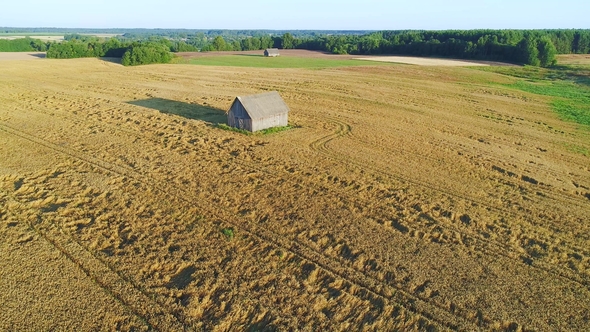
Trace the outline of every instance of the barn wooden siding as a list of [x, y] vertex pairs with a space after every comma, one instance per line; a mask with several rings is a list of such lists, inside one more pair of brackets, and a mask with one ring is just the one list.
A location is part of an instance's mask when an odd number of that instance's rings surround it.
[[234, 101], [228, 112], [228, 125], [237, 128], [254, 132], [273, 127], [288, 125], [288, 115], [289, 109], [278, 93], [277, 91], [261, 94], [241, 97], [237, 97]]
[[287, 126], [288, 124], [288, 117], [287, 113], [279, 114], [278, 115], [262, 119], [258, 119], [252, 122], [252, 131], [257, 131], [265, 129], [274, 127]]
[[241, 102], [237, 102], [238, 98], [233, 104], [228, 113], [228, 125], [235, 128], [251, 131], [254, 131], [252, 127], [252, 120], [246, 111]]

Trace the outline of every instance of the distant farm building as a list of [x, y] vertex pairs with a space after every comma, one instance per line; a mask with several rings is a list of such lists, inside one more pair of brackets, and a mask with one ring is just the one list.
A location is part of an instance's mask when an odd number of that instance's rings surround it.
[[267, 57], [276, 57], [280, 55], [279, 52], [279, 50], [275, 48], [269, 48], [264, 51], [264, 56]]
[[253, 132], [273, 127], [288, 126], [288, 115], [289, 109], [284, 101], [276, 91], [273, 92], [265, 93], [241, 97], [237, 97], [234, 101], [228, 112], [228, 125], [235, 128], [246, 130]]

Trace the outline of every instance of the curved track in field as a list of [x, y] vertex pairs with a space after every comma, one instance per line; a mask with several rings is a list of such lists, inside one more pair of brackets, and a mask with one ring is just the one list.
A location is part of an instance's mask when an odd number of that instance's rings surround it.
[[[581, 275], [567, 268], [567, 262], [562, 262], [563, 266], [550, 264], [537, 260], [534, 265], [529, 263], [535, 258], [520, 252], [521, 248], [498, 241], [487, 239], [482, 235], [448, 222], [437, 222], [435, 227], [423, 228], [421, 223], [409, 222], [400, 226], [399, 224], [394, 225], [394, 229], [402, 229], [403, 233], [422, 238], [433, 233], [433, 229], [441, 227], [447, 230], [449, 234], [460, 234], [460, 241], [451, 241], [455, 244], [465, 246], [466, 243], [472, 244], [476, 243], [475, 248], [483, 253], [503, 256], [529, 268], [542, 270], [553, 274], [557, 277], [590, 289], [590, 278], [585, 275]], [[310, 148], [319, 153], [340, 163], [353, 165], [362, 169], [367, 169], [384, 176], [439, 192], [445, 195], [461, 199], [484, 206], [508, 216], [516, 216], [515, 212], [500, 207], [494, 206], [472, 197], [455, 193], [446, 188], [435, 186], [429, 183], [418, 181], [366, 163], [362, 163], [350, 158], [344, 157], [344, 154], [333, 150], [328, 147], [329, 143], [336, 139], [346, 137], [358, 141], [360, 140], [352, 135], [351, 125], [330, 117], [326, 121], [336, 127], [335, 131], [310, 143]], [[569, 244], [569, 249], [574, 252], [580, 253], [586, 256], [590, 256], [590, 250]], [[538, 222], [527, 220], [531, 226], [528, 233], [531, 238], [537, 240], [534, 235], [537, 231], [533, 228]], [[436, 220], [443, 219], [431, 216], [427, 217]], [[564, 243], [568, 242], [564, 239], [560, 239]], [[438, 238], [433, 240], [439, 242]], [[566, 197], [571, 198], [568, 194]]]

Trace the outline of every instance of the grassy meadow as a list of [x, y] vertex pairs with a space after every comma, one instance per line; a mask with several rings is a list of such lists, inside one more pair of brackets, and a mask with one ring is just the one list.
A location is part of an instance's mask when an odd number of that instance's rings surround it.
[[479, 69], [481, 70], [494, 72], [518, 78], [516, 82], [509, 83], [503, 85], [510, 88], [534, 94], [552, 97], [551, 106], [554, 111], [558, 113], [563, 120], [575, 122], [582, 125], [590, 131], [590, 65], [561, 65], [550, 68], [542, 68], [526, 66], [524, 67], [486, 67]]
[[176, 63], [211, 66], [224, 66], [241, 67], [264, 68], [325, 68], [355, 66], [366, 66], [368, 65], [375, 66], [392, 65], [385, 63], [368, 63], [365, 61], [345, 59], [327, 59], [304, 57], [285, 57], [281, 56], [274, 58], [265, 57], [260, 55], [226, 55], [222, 56], [207, 56], [194, 59], [175, 59]]

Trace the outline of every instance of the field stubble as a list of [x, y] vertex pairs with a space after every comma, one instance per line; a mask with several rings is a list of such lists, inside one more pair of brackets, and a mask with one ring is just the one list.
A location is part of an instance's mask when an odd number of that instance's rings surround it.
[[[10, 310], [0, 313], [0, 329], [41, 329], [104, 325], [119, 329], [135, 328], [229, 330], [288, 328], [309, 330], [480, 329], [582, 330], [589, 328], [590, 286], [590, 170], [587, 156], [566, 149], [568, 145], [588, 146], [588, 132], [558, 118], [550, 111], [547, 97], [506, 89], [494, 83], [510, 83], [514, 78], [463, 68], [425, 68], [409, 66], [352, 67], [317, 70], [235, 68], [170, 65], [128, 68], [94, 59], [0, 63], [0, 236], [4, 278], [0, 279], [4, 304], [19, 309], [34, 299], [53, 306], [36, 284], [48, 284], [47, 277], [61, 286], [51, 296], [67, 303], [80, 286], [90, 294], [71, 303], [87, 315], [29, 309], [29, 323]], [[236, 95], [278, 89], [291, 108], [290, 122], [299, 128], [268, 136], [247, 136], [214, 128]], [[52, 260], [57, 264], [21, 265], [15, 257]], [[18, 273], [20, 294], [4, 291], [13, 288]], [[63, 277], [80, 279], [80, 284], [66, 283]], [[88, 311], [103, 313], [100, 321]], [[51, 279], [55, 268], [62, 274]]]

